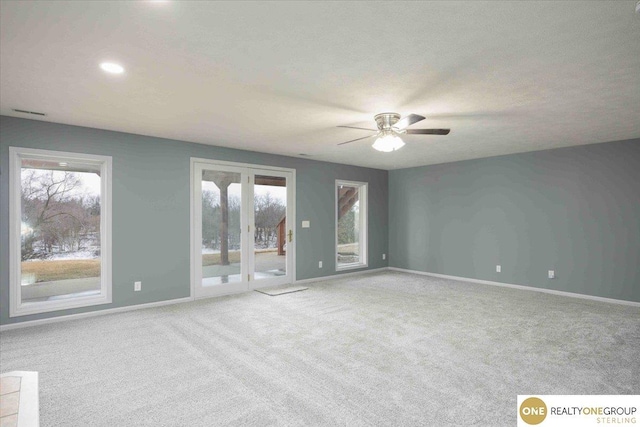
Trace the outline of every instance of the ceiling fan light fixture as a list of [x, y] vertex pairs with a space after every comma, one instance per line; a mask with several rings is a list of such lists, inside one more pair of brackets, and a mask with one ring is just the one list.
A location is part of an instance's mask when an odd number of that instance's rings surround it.
[[[405, 144], [400, 135], [448, 135], [451, 129], [406, 129], [410, 126], [425, 119], [425, 117], [415, 114], [410, 114], [402, 118], [398, 113], [381, 113], [373, 116], [378, 128], [377, 133], [343, 142], [337, 145], [340, 146], [375, 137], [376, 139], [372, 147], [377, 150], [383, 152], [391, 152], [402, 148]], [[351, 126], [337, 126], [341, 128], [349, 128], [361, 130], [375, 131], [376, 130], [366, 128]]]
[[405, 144], [403, 140], [393, 132], [380, 134], [372, 146], [375, 149], [382, 152], [391, 152], [402, 148]]

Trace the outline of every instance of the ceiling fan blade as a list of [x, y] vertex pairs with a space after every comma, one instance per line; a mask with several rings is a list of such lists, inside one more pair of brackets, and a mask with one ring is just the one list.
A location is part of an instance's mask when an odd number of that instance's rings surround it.
[[357, 141], [373, 137], [376, 135], [372, 135], [368, 136], [355, 139], [341, 143], [337, 144], [338, 145], [343, 145]]
[[403, 118], [398, 121], [394, 126], [395, 127], [402, 130], [410, 126], [415, 123], [416, 123], [425, 119], [425, 117], [419, 115], [413, 114], [409, 114]]
[[450, 133], [450, 129], [408, 129], [410, 130], [406, 130], [406, 134], [411, 134], [432, 135], [446, 135]]
[[338, 126], [336, 127], [343, 128], [357, 129], [371, 131], [375, 132], [379, 130], [375, 129], [372, 129], [359, 127], [349, 126]]

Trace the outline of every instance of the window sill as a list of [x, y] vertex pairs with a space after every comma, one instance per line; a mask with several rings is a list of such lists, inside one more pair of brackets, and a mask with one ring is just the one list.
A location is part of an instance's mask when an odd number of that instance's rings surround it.
[[353, 263], [351, 264], [344, 264], [336, 267], [336, 271], [340, 271], [358, 269], [365, 268], [369, 267], [367, 263]]
[[106, 295], [98, 295], [100, 296], [83, 297], [79, 297], [67, 300], [52, 301], [34, 302], [20, 304], [17, 308], [10, 313], [10, 317], [16, 317], [62, 310], [105, 304], [110, 304], [112, 301], [111, 297]]

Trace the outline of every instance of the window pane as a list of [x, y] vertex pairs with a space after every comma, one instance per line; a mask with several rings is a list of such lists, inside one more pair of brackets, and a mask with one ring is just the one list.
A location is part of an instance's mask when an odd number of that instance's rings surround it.
[[22, 303], [57, 300], [92, 295], [101, 295], [101, 243], [100, 239], [101, 197], [101, 180], [98, 166], [75, 165], [64, 162], [37, 160], [23, 160], [20, 176], [21, 180], [21, 273], [20, 291]]
[[359, 187], [355, 186], [342, 185], [338, 185], [337, 191], [338, 205], [338, 228], [337, 257], [338, 267], [361, 262], [360, 253], [360, 216]]
[[287, 225], [286, 217], [287, 205], [287, 185], [285, 177], [256, 175], [254, 189], [254, 248], [255, 264], [254, 279], [259, 280], [286, 275]]
[[212, 286], [241, 281], [241, 204], [242, 198], [240, 173], [211, 170], [204, 170], [202, 176], [202, 286]]

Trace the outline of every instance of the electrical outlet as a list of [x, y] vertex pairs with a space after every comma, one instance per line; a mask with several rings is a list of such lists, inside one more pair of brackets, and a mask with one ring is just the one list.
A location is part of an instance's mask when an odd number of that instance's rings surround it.
[[382, 255], [382, 259], [385, 260], [386, 260], [386, 254], [383, 253]]
[[501, 265], [496, 265], [496, 272], [500, 273], [501, 271]]
[[548, 273], [548, 278], [551, 279], [555, 279], [555, 271], [553, 270], [549, 270]]
[[323, 262], [321, 261], [320, 260], [318, 264], [320, 269], [321, 268], [323, 267]]
[[134, 283], [134, 291], [141, 291], [141, 281], [137, 281], [135, 282]]

